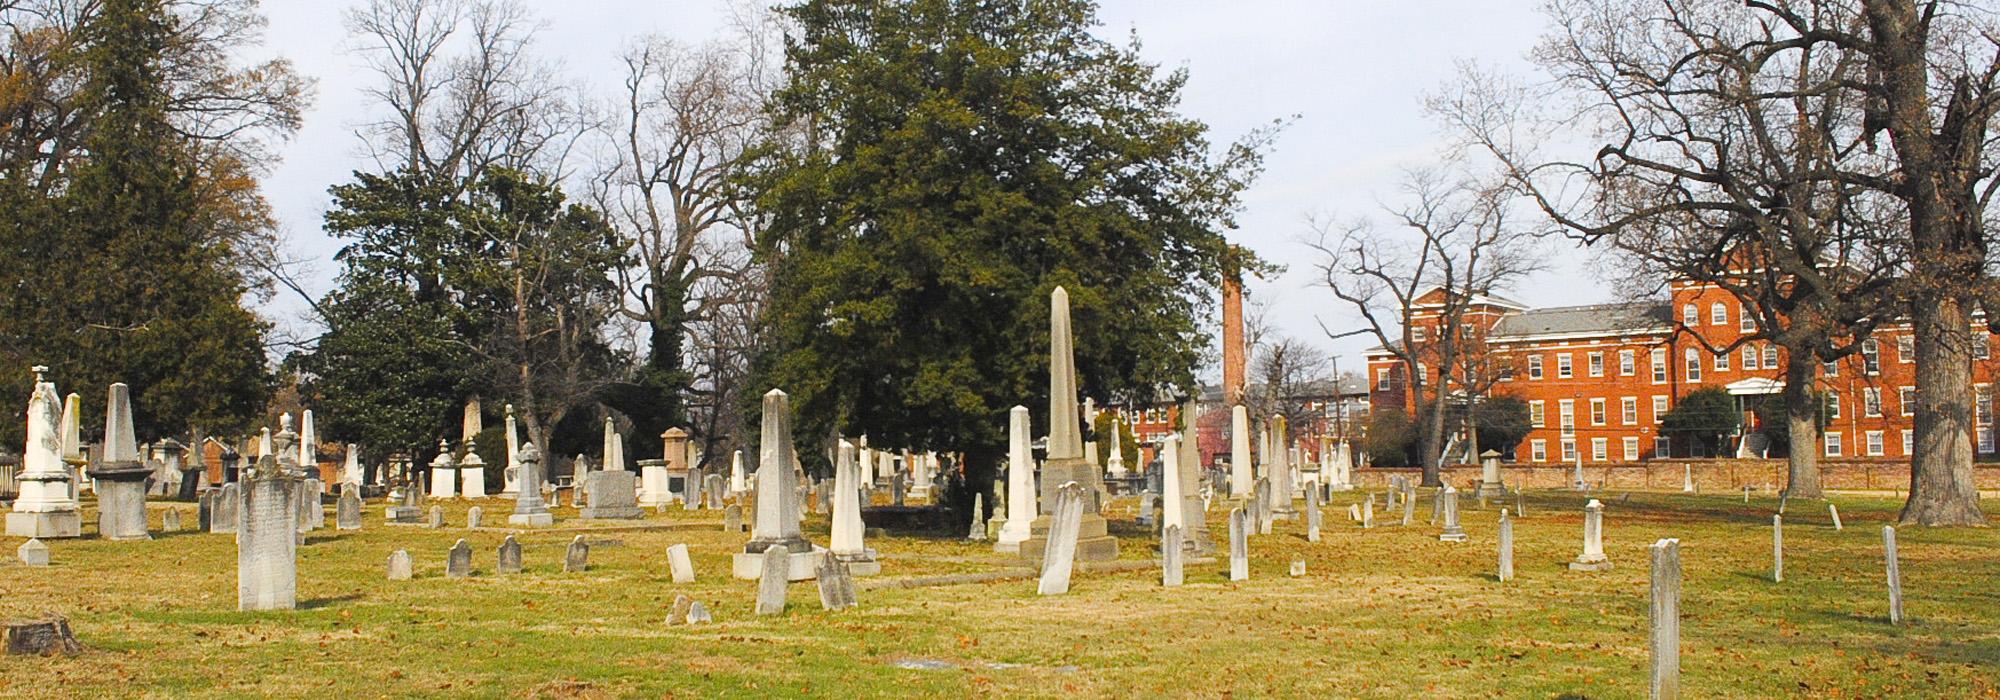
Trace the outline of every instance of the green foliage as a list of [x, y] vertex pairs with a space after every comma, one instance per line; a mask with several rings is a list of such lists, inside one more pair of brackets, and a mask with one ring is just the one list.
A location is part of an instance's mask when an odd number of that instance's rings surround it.
[[1421, 460], [1417, 453], [1420, 446], [1419, 427], [1407, 412], [1395, 407], [1379, 407], [1371, 411], [1367, 431], [1363, 444], [1371, 465], [1389, 467], [1406, 467], [1415, 465]]
[[1104, 400], [1150, 399], [1165, 386], [1189, 389], [1206, 339], [1199, 327], [1229, 249], [1221, 234], [1260, 161], [1256, 146], [1239, 145], [1213, 158], [1203, 123], [1175, 113], [1185, 74], [1159, 72], [1129, 48], [1093, 38], [1094, 4], [1082, 1], [806, 0], [783, 9], [796, 25], [786, 48], [788, 81], [771, 101], [779, 122], [804, 134], [803, 147], [789, 142], [768, 148], [750, 182], [769, 221], [759, 244], [772, 278], [771, 350], [760, 359], [748, 395], [779, 387], [792, 395], [800, 435], [868, 434], [875, 444], [966, 451], [970, 484], [989, 484], [994, 461], [1003, 453], [1006, 410], [1020, 403], [1046, 422], [1049, 294], [1059, 284], [1070, 292], [1081, 389]]
[[1505, 454], [1512, 454], [1533, 428], [1528, 404], [1524, 400], [1511, 396], [1493, 396], [1481, 401], [1474, 410], [1474, 414], [1480, 450], [1492, 450]]
[[[27, 364], [47, 364], [61, 391], [81, 394], [86, 416], [102, 416], [107, 386], [115, 381], [130, 384], [138, 432], [144, 438], [180, 435], [192, 428], [214, 433], [245, 430], [272, 392], [262, 346], [266, 325], [240, 304], [248, 289], [237, 270], [238, 249], [225, 224], [205, 210], [200, 191], [205, 176], [194, 144], [172, 124], [162, 54], [168, 47], [176, 20], [157, 0], [107, 0], [81, 28], [79, 60], [87, 67], [77, 109], [93, 116], [82, 144], [89, 157], [69, 172], [67, 186], [46, 197], [12, 178], [0, 191], [0, 249], [8, 261], [0, 272], [9, 283], [0, 289], [0, 358], [6, 359], [0, 399], [12, 407], [24, 402]], [[85, 419], [85, 431], [93, 434], [101, 423]]]
[[[1118, 417], [1116, 413], [1110, 411], [1100, 412], [1092, 422], [1091, 428], [1099, 465], [1108, 465], [1112, 441], [1108, 438], [1112, 433], [1113, 423]], [[1122, 438], [1122, 459], [1127, 468], [1136, 471], [1140, 466], [1140, 454], [1137, 436], [1130, 423], [1118, 421], [1118, 431]]]
[[1719, 453], [1723, 439], [1740, 428], [1741, 420], [1733, 396], [1720, 387], [1708, 386], [1687, 393], [1662, 419], [1661, 432], [1678, 439], [1685, 437], [1693, 439], [1711, 455]]

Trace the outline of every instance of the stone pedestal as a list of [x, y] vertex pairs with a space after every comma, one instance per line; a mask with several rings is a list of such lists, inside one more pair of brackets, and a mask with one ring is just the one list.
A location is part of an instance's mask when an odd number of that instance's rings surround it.
[[1490, 450], [1482, 454], [1482, 480], [1475, 491], [1474, 498], [1483, 499], [1504, 497], [1506, 490], [1502, 481], [1498, 453]]
[[642, 460], [638, 462], [641, 469], [640, 490], [638, 505], [645, 508], [657, 508], [671, 504], [673, 498], [670, 486], [668, 464], [666, 460]]
[[10, 512], [6, 514], [6, 534], [11, 537], [24, 537], [41, 539], [72, 538], [81, 537], [81, 515], [77, 510], [48, 512]]
[[1078, 523], [1076, 560], [1091, 562], [1115, 560], [1118, 555], [1118, 540], [1108, 534], [1107, 524], [1101, 513], [1101, 505], [1098, 500], [1099, 491], [1094, 487], [1097, 467], [1079, 457], [1060, 460], [1051, 460], [1044, 465], [1040, 500], [1046, 510], [1031, 522], [1031, 535], [1019, 544], [1019, 553], [1029, 562], [1040, 562], [1046, 549], [1052, 514], [1045, 511], [1054, 506], [1056, 493], [1064, 483], [1075, 482], [1086, 487], [1082, 500], [1083, 512]]
[[99, 533], [102, 538], [110, 540], [150, 540], [146, 511], [147, 478], [152, 472], [142, 464], [134, 462], [125, 464], [109, 464], [88, 473], [97, 483], [99, 514]]
[[1576, 560], [1569, 563], [1570, 570], [1587, 571], [1598, 571], [1611, 570], [1613, 566], [1604, 553], [1602, 542], [1603, 514], [1603, 505], [1596, 499], [1592, 499], [1586, 506], [1586, 511], [1583, 550]]
[[[786, 576], [788, 581], [812, 580], [815, 576], [818, 562], [825, 554], [825, 549], [806, 543], [807, 551], [793, 552], [788, 548], [783, 560], [787, 563], [788, 570]], [[757, 580], [762, 578], [764, 566], [765, 552], [737, 552], [732, 555], [732, 576], [737, 579], [746, 580]], [[879, 572], [878, 563], [872, 573]], [[863, 572], [850, 570], [854, 574], [859, 575]]]

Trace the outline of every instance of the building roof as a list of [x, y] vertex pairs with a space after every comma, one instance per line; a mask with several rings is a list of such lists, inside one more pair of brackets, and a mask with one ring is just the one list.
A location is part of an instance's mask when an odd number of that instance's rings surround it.
[[1502, 318], [1488, 335], [1490, 339], [1499, 340], [1558, 335], [1589, 334], [1608, 334], [1667, 331], [1674, 327], [1670, 304], [1658, 301], [1635, 302], [1545, 308], [1528, 310]]

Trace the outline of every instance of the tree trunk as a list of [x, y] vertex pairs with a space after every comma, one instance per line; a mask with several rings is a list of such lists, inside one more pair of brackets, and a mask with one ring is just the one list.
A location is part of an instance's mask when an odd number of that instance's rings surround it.
[[1973, 525], [1984, 524], [1972, 473], [1973, 456], [1974, 404], [1971, 391], [1971, 321], [1962, 303], [1950, 295], [1938, 294], [1942, 299], [1919, 300], [1912, 313], [1917, 359], [1916, 388], [1919, 399], [1914, 419], [1914, 448], [1909, 496], [1899, 518], [1900, 523], [1931, 526]]
[[1812, 390], [1817, 363], [1812, 354], [1789, 348], [1783, 395], [1789, 445], [1787, 493], [1794, 498], [1820, 499], [1824, 497], [1818, 467], [1819, 443], [1820, 437], [1817, 423], [1820, 412]]
[[1432, 409], [1426, 422], [1424, 442], [1424, 461], [1422, 465], [1422, 485], [1428, 487], [1438, 487], [1442, 485], [1440, 463], [1443, 450], [1444, 415], [1445, 405], [1448, 398], [1444, 385], [1441, 381], [1432, 402]]

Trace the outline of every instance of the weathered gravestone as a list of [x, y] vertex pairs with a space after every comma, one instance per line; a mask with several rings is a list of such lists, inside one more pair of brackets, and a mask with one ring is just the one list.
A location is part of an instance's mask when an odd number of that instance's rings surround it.
[[1604, 553], [1602, 541], [1603, 515], [1603, 505], [1596, 499], [1591, 499], [1586, 506], [1583, 550], [1575, 561], [1569, 563], [1570, 570], [1591, 571], [1599, 571], [1610, 570], [1613, 566]]
[[727, 533], [743, 533], [744, 526], [741, 505], [732, 504], [724, 507], [722, 530]]
[[566, 549], [564, 563], [564, 573], [582, 573], [588, 571], [588, 559], [590, 547], [583, 535], [576, 535]]
[[1498, 580], [1503, 582], [1512, 580], [1514, 576], [1513, 547], [1513, 520], [1509, 517], [1507, 509], [1503, 508], [1500, 514], [1498, 529]]
[[1247, 580], [1249, 576], [1248, 563], [1247, 537], [1250, 524], [1248, 515], [1242, 507], [1232, 509], [1228, 517], [1230, 545], [1229, 577], [1231, 581]]
[[466, 527], [469, 529], [477, 529], [483, 526], [483, 508], [479, 506], [474, 506], [468, 509], [467, 516], [467, 523]]
[[1154, 526], [1156, 494], [1149, 490], [1144, 490], [1139, 495], [1139, 508], [1137, 518], [1137, 524], [1150, 528]]
[[667, 550], [671, 576], [671, 580], [675, 583], [691, 583], [695, 581], [695, 574], [686, 544], [671, 545]]
[[1884, 525], [1883, 532], [1886, 574], [1889, 597], [1889, 619], [1892, 625], [1901, 624], [1903, 617], [1902, 592], [1900, 580], [1900, 568], [1895, 527]]
[[1837, 507], [1832, 503], [1828, 503], [1829, 515], [1833, 526], [1836, 531], [1843, 531], [1843, 525]]
[[707, 608], [701, 601], [694, 601], [690, 605], [687, 615], [687, 619], [686, 623], [690, 625], [703, 624], [712, 622], [712, 617]]
[[508, 524], [521, 527], [545, 527], [553, 524], [553, 515], [549, 510], [541, 490], [545, 482], [541, 451], [531, 442], [522, 445], [516, 456], [519, 467], [517, 471], [519, 488], [514, 512], [509, 516]]
[[300, 502], [300, 526], [303, 531], [313, 531], [324, 527], [325, 521], [325, 514], [321, 497], [322, 482], [316, 478], [308, 478], [303, 481], [299, 496]]
[[393, 552], [387, 559], [386, 568], [387, 579], [393, 581], [405, 581], [413, 578], [413, 560], [406, 550], [399, 550]]
[[48, 566], [51, 560], [49, 548], [39, 538], [30, 538], [17, 549], [17, 557], [24, 566]]
[[983, 493], [976, 493], [972, 508], [971, 517], [967, 539], [971, 541], [983, 541], [987, 539], [987, 529], [983, 498]]
[[1162, 531], [1161, 542], [1162, 585], [1166, 587], [1182, 586], [1184, 579], [1184, 568], [1183, 537], [1180, 525], [1167, 525]]
[[679, 594], [675, 599], [666, 621], [666, 625], [673, 626], [687, 624], [689, 614], [693, 601], [690, 597], [684, 594]]
[[827, 551], [822, 558], [816, 576], [819, 593], [823, 609], [828, 610], [840, 610], [853, 607], [857, 604], [857, 600], [852, 576], [848, 573], [847, 566], [831, 553]]
[[1772, 544], [1773, 566], [1772, 574], [1774, 582], [1783, 582], [1784, 561], [1783, 550], [1783, 534], [1782, 515], [1775, 513], [1772, 517]]
[[403, 486], [396, 504], [385, 508], [385, 520], [391, 524], [399, 524], [412, 525], [421, 523], [423, 516], [423, 492], [416, 484]]
[[103, 452], [88, 472], [98, 496], [99, 536], [109, 540], [149, 540], [145, 502], [148, 478], [155, 472], [142, 461], [138, 449], [129, 390], [125, 383], [115, 383], [110, 386], [107, 402]]
[[1459, 494], [1454, 487], [1447, 485], [1442, 490], [1442, 497], [1444, 524], [1443, 529], [1439, 536], [1439, 541], [1464, 542], [1468, 536], [1461, 526], [1458, 499]]
[[197, 527], [199, 532], [211, 532], [214, 512], [214, 505], [216, 498], [220, 493], [219, 489], [208, 489], [200, 492], [197, 498]]
[[496, 565], [495, 570], [497, 574], [510, 574], [519, 573], [523, 570], [522, 547], [514, 536], [510, 534], [503, 541], [496, 553]]
[[786, 604], [789, 552], [784, 545], [774, 545], [764, 550], [761, 555], [764, 559], [760, 574], [758, 591], [755, 606], [755, 615], [778, 615], [784, 612]]
[[281, 473], [249, 480], [245, 485], [245, 496], [237, 539], [238, 549], [238, 606], [240, 611], [279, 610], [294, 609], [296, 601], [298, 528], [296, 500], [301, 497], [302, 481]]
[[363, 524], [362, 503], [358, 484], [348, 483], [343, 485], [342, 492], [337, 502], [336, 509], [336, 527], [340, 530], [360, 530]]
[[459, 539], [448, 552], [446, 574], [448, 578], [465, 578], [470, 576], [472, 568], [472, 549], [464, 539]]
[[1659, 700], [1673, 700], [1679, 697], [1680, 654], [1679, 647], [1680, 616], [1678, 611], [1682, 579], [1678, 539], [1661, 539], [1649, 547], [1651, 571], [1649, 617], [1652, 629], [1649, 639], [1650, 665], [1650, 697]]
[[170, 507], [163, 512], [162, 517], [162, 530], [165, 532], [179, 532], [182, 528], [180, 512], [177, 508]]
[[1039, 595], [1053, 595], [1066, 593], [1069, 589], [1071, 575], [1074, 564], [1083, 509], [1082, 500], [1087, 497], [1080, 485], [1070, 481], [1059, 490], [1045, 548], [1038, 588]]
[[589, 506], [580, 510], [579, 517], [583, 519], [641, 519], [645, 515], [637, 503], [637, 476], [631, 472], [623, 470], [590, 472], [586, 477], [584, 488]]
[[1305, 575], [1306, 571], [1306, 561], [1302, 558], [1294, 558], [1289, 569], [1289, 576], [1294, 577], [1299, 577]]
[[439, 529], [444, 527], [445, 521], [444, 511], [441, 506], [433, 505], [429, 511], [426, 523], [426, 527], [432, 529]]
[[1322, 519], [1318, 489], [1306, 489], [1305, 498], [1305, 513], [1307, 528], [1307, 541], [1316, 543], [1322, 540]]
[[1375, 499], [1374, 494], [1370, 493], [1362, 505], [1361, 524], [1364, 529], [1372, 529], [1373, 525]]

